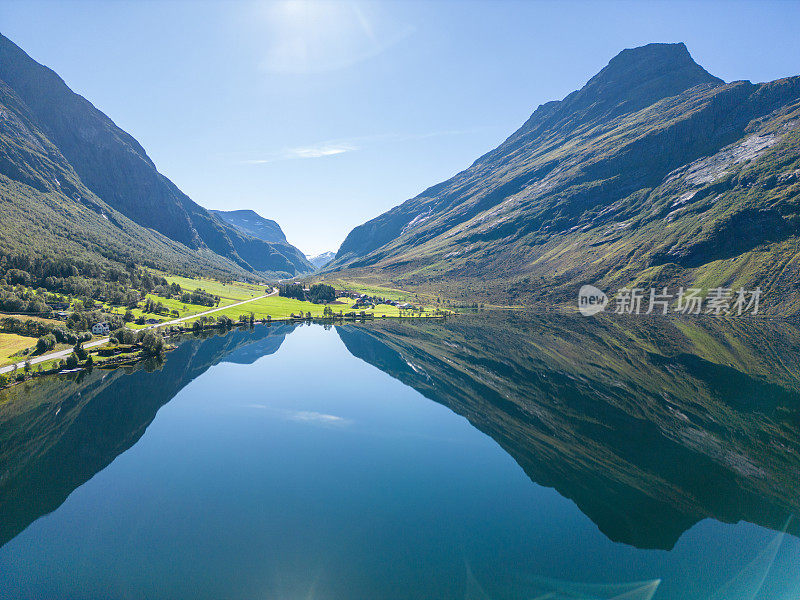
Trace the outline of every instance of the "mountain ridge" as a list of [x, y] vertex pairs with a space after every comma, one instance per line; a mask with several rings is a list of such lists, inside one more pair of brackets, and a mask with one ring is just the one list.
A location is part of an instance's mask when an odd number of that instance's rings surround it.
[[336, 253], [332, 251], [327, 251], [316, 255], [306, 257], [317, 269], [322, 269], [335, 258]]
[[[16, 155], [18, 161], [28, 161], [26, 165], [6, 163], [5, 175], [11, 179], [22, 175], [23, 184], [32, 180], [26, 173], [43, 165], [38, 154], [47, 147], [49, 152], [56, 151], [85, 188], [106, 205], [140, 226], [150, 229], [202, 255], [212, 253], [237, 266], [229, 271], [266, 275], [273, 272], [295, 274], [311, 270], [301, 253], [294, 253], [245, 234], [214, 217], [177, 188], [174, 183], [159, 172], [140, 144], [85, 98], [73, 92], [58, 74], [35, 61], [9, 39], [0, 34], [0, 79], [3, 83], [7, 122], [27, 122], [25, 129], [39, 131], [41, 136], [27, 136], [26, 142], [43, 137], [50, 143], [43, 146], [39, 140], [31, 145], [34, 154]], [[9, 149], [19, 141], [12, 137], [21, 131], [8, 126]], [[54, 191], [51, 181], [37, 187], [42, 192]], [[67, 195], [74, 199], [75, 190], [68, 190]], [[82, 199], [89, 195], [83, 190], [78, 194]]]
[[[800, 271], [791, 249], [798, 238], [799, 205], [792, 173], [799, 169], [800, 78], [788, 78], [761, 84], [739, 81], [726, 84], [696, 64], [683, 44], [656, 44], [622, 52], [580, 89], [560, 100], [543, 104], [498, 147], [480, 157], [465, 170], [351, 231], [326, 271], [353, 278], [375, 279], [379, 273], [393, 283], [452, 297], [482, 297], [491, 301], [517, 303], [573, 301], [581, 284], [592, 283], [608, 288], [643, 283], [757, 286], [765, 271], [771, 274], [772, 312], [790, 314], [800, 311], [797, 294], [791, 294]], [[698, 160], [723, 166], [702, 178], [688, 173]], [[760, 266], [746, 265], [753, 258]]]
[[280, 226], [276, 221], [263, 217], [251, 209], [223, 210], [217, 210], [209, 209], [210, 213], [218, 217], [229, 224], [250, 235], [268, 242], [287, 243], [285, 235]]

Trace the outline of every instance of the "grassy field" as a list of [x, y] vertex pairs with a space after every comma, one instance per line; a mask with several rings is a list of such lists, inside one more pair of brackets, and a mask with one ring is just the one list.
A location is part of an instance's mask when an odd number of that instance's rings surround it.
[[[323, 317], [324, 305], [275, 296], [271, 296], [229, 309], [216, 312], [211, 315], [215, 318], [224, 315], [235, 320], [241, 315], [252, 312], [257, 320], [268, 317], [276, 319], [286, 318], [292, 315], [311, 313], [312, 317]], [[221, 307], [262, 295], [266, 292], [267, 287], [237, 282], [226, 284], [208, 279], [195, 279], [173, 276], [165, 276], [168, 282], [180, 284], [182, 289], [187, 290], [202, 289], [221, 298]], [[347, 282], [325, 282], [334, 285], [339, 289], [346, 289], [399, 301], [417, 303], [415, 294], [394, 289], [354, 284]], [[178, 301], [151, 296], [155, 300], [161, 302], [171, 310], [177, 310], [182, 318], [209, 310], [208, 307], [200, 307], [184, 304]], [[377, 316], [397, 317], [401, 312], [398, 308], [390, 305], [379, 305], [363, 312]], [[352, 311], [353, 299], [343, 298], [329, 305], [335, 313]], [[168, 318], [152, 315], [143, 315], [147, 318]], [[137, 308], [133, 313], [138, 317], [142, 312]]]
[[[214, 280], [164, 275], [169, 283], [178, 283], [184, 291], [192, 291], [199, 288], [220, 297], [220, 309], [209, 316], [216, 318], [224, 315], [236, 321], [240, 315], [248, 315], [252, 312], [256, 319], [272, 318], [283, 319], [295, 315], [311, 313], [312, 317], [322, 317], [325, 305], [276, 296], [260, 299], [227, 309], [223, 307], [264, 295], [269, 287], [238, 282], [224, 283]], [[186, 318], [218, 308], [184, 303], [176, 299], [168, 299], [150, 294], [146, 297], [162, 304], [170, 311], [177, 311], [178, 317], [173, 314], [165, 315], [146, 313], [142, 310], [143, 300], [139, 307], [131, 310], [135, 318], [156, 319], [160, 321], [168, 321], [178, 318]], [[419, 300], [415, 294], [394, 289], [337, 282], [337, 287], [383, 297], [388, 299], [418, 304]], [[402, 313], [397, 307], [389, 305], [379, 305], [374, 308], [363, 310], [367, 314], [378, 316], [397, 317]], [[354, 300], [347, 298], [341, 298], [329, 305], [335, 313], [362, 312], [353, 308]], [[126, 325], [133, 329], [140, 329], [148, 326], [131, 322]], [[125, 309], [116, 307], [113, 312], [124, 315]], [[194, 319], [186, 319], [185, 324], [190, 326]], [[404, 313], [410, 317], [412, 313], [408, 311]]]
[[10, 356], [21, 350], [35, 346], [37, 340], [34, 338], [21, 336], [9, 333], [0, 333], [0, 366], [13, 363], [21, 358], [11, 359]]
[[56, 320], [37, 316], [22, 314], [1, 314], [0, 319], [9, 317], [13, 317], [25, 321], [35, 321], [41, 323], [58, 327], [59, 326], [63, 326], [63, 322]]
[[[274, 318], [286, 318], [294, 314], [305, 314], [310, 312], [313, 317], [322, 317], [325, 305], [276, 296], [272, 296], [214, 313], [210, 316], [217, 317], [223, 315], [235, 320], [241, 315], [253, 312], [256, 319], [260, 319], [268, 317]], [[379, 305], [372, 309], [363, 310], [367, 314], [373, 314], [377, 317], [384, 316], [397, 316], [401, 313], [397, 307], [386, 305]], [[328, 305], [335, 313], [361, 312], [361, 308], [357, 310], [351, 308], [354, 301], [347, 299], [347, 301], [336, 302]]]
[[225, 283], [209, 279], [194, 279], [183, 277], [167, 275], [165, 278], [170, 283], [178, 283], [184, 291], [193, 291], [198, 288], [202, 289], [211, 294], [219, 296], [222, 300], [229, 300], [228, 304], [265, 294], [267, 287], [239, 282]]
[[[199, 288], [209, 293], [220, 297], [219, 307], [223, 307], [268, 293], [267, 286], [262, 286], [239, 282], [224, 283], [216, 280], [203, 278], [192, 278], [161, 274], [170, 283], [178, 283], [183, 291], [193, 291]], [[160, 315], [153, 313], [147, 313], [142, 309], [145, 301], [140, 302], [140, 307], [131, 309], [135, 318], [155, 319], [161, 321], [169, 321], [177, 318], [185, 318], [217, 308], [201, 305], [188, 304], [176, 299], [167, 299], [153, 294], [149, 294], [145, 297], [162, 304], [170, 311], [174, 310], [178, 312], [178, 317], [174, 315]], [[239, 312], [236, 307], [229, 312], [221, 311], [213, 315], [217, 316], [224, 314], [238, 316], [248, 311]], [[146, 328], [148, 324], [138, 325], [133, 321], [126, 325], [133, 329]], [[123, 308], [115, 308], [111, 312], [118, 314], [124, 314], [127, 309]]]
[[[175, 299], [168, 299], [148, 293], [147, 297], [155, 302], [159, 302], [171, 311], [176, 310], [180, 318], [191, 316], [217, 308], [201, 305], [188, 304]], [[152, 318], [163, 321], [168, 321], [177, 318], [173, 315], [160, 315], [153, 313], [147, 313], [141, 308], [135, 308], [131, 310], [135, 318], [143, 317], [148, 320]], [[220, 308], [242, 300], [234, 300], [226, 298], [221, 298]], [[128, 310], [124, 308], [116, 308], [111, 312], [122, 315]], [[135, 323], [127, 323], [128, 326], [135, 329], [145, 327], [148, 325], [138, 325]]]

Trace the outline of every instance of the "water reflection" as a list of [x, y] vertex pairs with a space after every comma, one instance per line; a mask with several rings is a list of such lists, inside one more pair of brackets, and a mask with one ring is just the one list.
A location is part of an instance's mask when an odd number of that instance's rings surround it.
[[[443, 325], [425, 323], [412, 327], [389, 322], [370, 327], [344, 326], [338, 330], [349, 351], [467, 418], [476, 427], [494, 438], [515, 460], [534, 482], [553, 488], [576, 503], [610, 539], [643, 548], [671, 549], [685, 530], [706, 517], [732, 523], [743, 520], [780, 531], [800, 506], [800, 332], [793, 324], [764, 322], [729, 322], [717, 319], [694, 321], [593, 319], [496, 313], [455, 319]], [[800, 533], [800, 521], [789, 523], [790, 533]]]
[[262, 356], [276, 352], [287, 335], [295, 328], [292, 324], [243, 331], [235, 330], [223, 336], [212, 334], [196, 337], [190, 336], [159, 366], [141, 365], [133, 370], [123, 369], [109, 372], [97, 369], [88, 374], [47, 378], [24, 387], [11, 388], [0, 399], [0, 546], [6, 543], [37, 518], [57, 508], [71, 492], [109, 464], [119, 455], [138, 441], [154, 418], [159, 408], [168, 402], [185, 386], [213, 365], [224, 361], [247, 364]]
[[[315, 351], [311, 341], [296, 349], [280, 384], [275, 386], [276, 372], [260, 365], [203, 377], [205, 384], [164, 422], [155, 445], [97, 489], [106, 492], [139, 468], [162, 468], [163, 454], [180, 427], [204, 427], [206, 445], [184, 450], [182, 466], [204, 461], [223, 467], [238, 459], [237, 472], [208, 482], [204, 472], [174, 476], [171, 493], [208, 488], [219, 518], [220, 541], [234, 549], [248, 535], [251, 544], [287, 546], [297, 569], [307, 568], [309, 548], [327, 562], [340, 551], [359, 575], [341, 580], [382, 591], [376, 575], [370, 580], [364, 563], [386, 578], [384, 556], [396, 556], [394, 580], [422, 561], [433, 565], [418, 592], [453, 597], [616, 598], [709, 597], [670, 587], [658, 577], [692, 568], [640, 549], [675, 550], [676, 561], [699, 556], [714, 565], [718, 548], [687, 554], [686, 546], [721, 537], [709, 524], [746, 522], [773, 530], [747, 539], [760, 539], [758, 552], [730, 558], [737, 570], [714, 583], [716, 598], [780, 597], [762, 586], [787, 536], [796, 536], [800, 463], [800, 330], [787, 323], [589, 319], [487, 312], [441, 322], [377, 322], [319, 331], [328, 354], [304, 366], [302, 353]], [[280, 350], [294, 326], [280, 325], [189, 338], [154, 371], [99, 371], [74, 379], [52, 379], [10, 392], [0, 402], [0, 545], [6, 544], [39, 517], [57, 509], [69, 495], [139, 441], [161, 407], [214, 364], [248, 365]], [[401, 415], [407, 432], [429, 436], [456, 425], [417, 407], [404, 410], [399, 395], [391, 411], [372, 416], [350, 382], [338, 386], [333, 377], [365, 379], [367, 370], [383, 378], [364, 385], [375, 398], [389, 389], [406, 388], [329, 345], [337, 334], [349, 353], [463, 417], [494, 440], [522, 469], [532, 482], [550, 488], [520, 509], [499, 507], [483, 521], [463, 517], [470, 530], [451, 533], [434, 506], [439, 503], [471, 515], [410, 457], [434, 461], [436, 454], [414, 454], [415, 443], [374, 437], [396, 435], [392, 421]], [[460, 483], [471, 476], [493, 481], [501, 495], [515, 488], [480, 449], [461, 457], [445, 444], [434, 447], [448, 454], [433, 469], [452, 469]], [[593, 539], [558, 495], [568, 498], [617, 546]], [[463, 594], [442, 554], [453, 533], [464, 579]], [[348, 540], [363, 533], [376, 547], [368, 558], [343, 552]], [[539, 536], [533, 551], [527, 541], [498, 542], [518, 525]], [[222, 407], [216, 399], [239, 380], [246, 396]], [[292, 391], [306, 389], [315, 378], [312, 404], [292, 403]], [[248, 516], [270, 533], [226, 519], [226, 515]], [[239, 425], [218, 432], [218, 425], [235, 409]], [[243, 578], [239, 560], [230, 559], [234, 581]], [[541, 511], [530, 524], [518, 521], [527, 510]], [[619, 565], [635, 556], [642, 562], [637, 570]], [[180, 513], [181, 503], [165, 491], [165, 499]], [[265, 505], [273, 503], [285, 517], [275, 517]], [[599, 580], [628, 581], [623, 584], [588, 584]], [[300, 520], [314, 515], [317, 530]], [[301, 541], [287, 538], [287, 531], [299, 531]], [[261, 414], [274, 419], [261, 430]], [[417, 519], [426, 526], [418, 531], [409, 528]], [[407, 597], [397, 588], [383, 596]], [[207, 517], [196, 502], [187, 508]], [[516, 469], [526, 489], [535, 487]], [[364, 455], [367, 446], [384, 460]], [[168, 538], [160, 520], [152, 526]], [[352, 512], [362, 513], [364, 521], [352, 521]], [[336, 360], [329, 372], [318, 365]], [[613, 567], [615, 577], [597, 577]], [[566, 538], [573, 526], [582, 536]], [[475, 485], [475, 494], [493, 493]]]

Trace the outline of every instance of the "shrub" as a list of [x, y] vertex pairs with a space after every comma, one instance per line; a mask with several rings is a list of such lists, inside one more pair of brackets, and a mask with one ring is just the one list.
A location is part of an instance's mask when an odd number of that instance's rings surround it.
[[36, 349], [39, 353], [43, 353], [55, 347], [56, 343], [56, 337], [51, 333], [41, 337], [37, 340]]
[[74, 333], [65, 330], [61, 328], [55, 328], [52, 332], [58, 343], [62, 343], [75, 344], [78, 338]]

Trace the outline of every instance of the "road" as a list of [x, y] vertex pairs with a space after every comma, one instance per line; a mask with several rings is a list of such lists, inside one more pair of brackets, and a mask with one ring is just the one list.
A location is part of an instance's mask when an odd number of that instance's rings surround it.
[[278, 288], [273, 288], [273, 292], [267, 294], [252, 298], [232, 304], [220, 307], [203, 312], [169, 321], [151, 325], [143, 329], [149, 329], [172, 325], [185, 321], [189, 319], [193, 319], [220, 311], [232, 308], [258, 300], [276, 295], [278, 292]]
[[[269, 294], [259, 296], [221, 307], [216, 308], [196, 314], [157, 324], [135, 331], [139, 331], [177, 324], [187, 320], [196, 318], [232, 308], [265, 298], [278, 294], [278, 289], [273, 287], [273, 291]], [[70, 348], [48, 354], [30, 358], [31, 365], [51, 360], [65, 358], [71, 354], [73, 350]], [[84, 343], [83, 348], [87, 349], [102, 345], [108, 342], [111, 338], [107, 337], [105, 338]], [[0, 374], [11, 372], [15, 366], [23, 369], [24, 361], [0, 368]]]
[[[65, 358], [73, 352], [72, 348], [62, 350], [48, 354], [30, 358], [31, 365], [55, 359], [60, 359]], [[102, 339], [84, 343], [83, 348], [87, 349], [107, 343], [111, 339], [107, 337]], [[23, 368], [24, 364], [24, 361], [22, 362], [10, 365], [0, 368], [0, 374], [6, 373], [12, 371], [16, 365], [17, 368]]]

